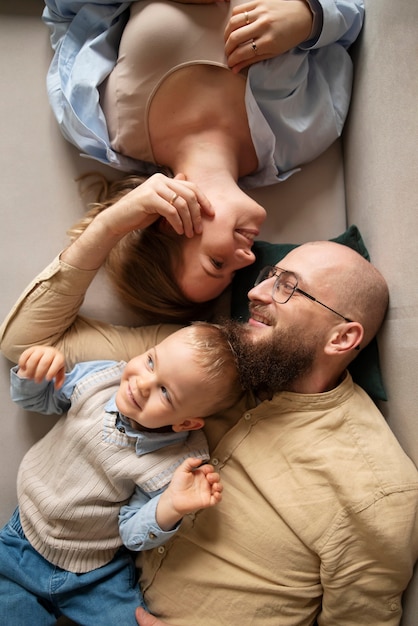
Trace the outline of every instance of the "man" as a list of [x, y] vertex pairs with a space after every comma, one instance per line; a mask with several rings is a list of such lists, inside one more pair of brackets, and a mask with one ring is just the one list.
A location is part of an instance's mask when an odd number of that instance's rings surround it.
[[227, 324], [230, 340], [236, 352], [242, 375], [257, 390], [260, 403], [252, 396], [223, 419], [211, 422], [210, 448], [225, 488], [222, 505], [185, 520], [177, 537], [160, 552], [140, 554], [141, 581], [150, 610], [167, 621], [161, 621], [138, 609], [137, 622], [142, 626], [186, 625], [312, 625], [316, 619], [320, 625], [399, 624], [401, 613], [401, 595], [409, 581], [418, 552], [418, 474], [370, 398], [353, 383], [345, 368], [376, 334], [382, 322], [388, 302], [387, 285], [377, 269], [351, 249], [328, 241], [299, 246], [287, 255], [276, 268], [268, 269], [249, 293], [251, 318], [246, 325]]
[[[296, 247], [280, 261], [279, 267], [268, 269], [249, 293], [251, 314], [248, 324], [226, 327], [243, 376], [255, 390], [205, 428], [212, 461], [223, 482], [223, 500], [218, 506], [184, 518], [176, 536], [163, 547], [139, 553], [140, 582], [148, 608], [158, 619], [137, 610], [140, 626], [257, 626], [312, 626], [317, 619], [319, 626], [398, 625], [401, 617], [401, 595], [411, 577], [418, 554], [418, 471], [403, 451], [372, 400], [352, 380], [345, 368], [379, 331], [389, 299], [384, 279], [368, 261], [346, 246], [329, 242], [319, 242]], [[173, 327], [120, 328], [76, 317], [82, 296], [92, 278], [78, 244], [65, 250], [65, 263], [54, 263], [33, 281], [2, 326], [1, 348], [12, 359], [15, 349], [43, 341], [62, 347], [71, 358], [102, 358], [111, 351], [112, 358], [126, 358], [155, 338], [155, 334], [172, 332]]]

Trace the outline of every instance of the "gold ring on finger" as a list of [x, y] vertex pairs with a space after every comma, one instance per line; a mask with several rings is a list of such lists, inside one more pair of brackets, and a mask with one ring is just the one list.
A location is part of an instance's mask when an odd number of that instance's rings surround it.
[[253, 39], [251, 43], [251, 46], [253, 50], [255, 55], [257, 54], [258, 49], [254, 39]]
[[244, 13], [245, 20], [245, 24], [248, 25], [249, 25], [250, 21], [249, 18], [249, 14], [246, 10]]
[[174, 205], [174, 204], [178, 197], [179, 197], [177, 193], [174, 193], [170, 201], [170, 204], [173, 205]]

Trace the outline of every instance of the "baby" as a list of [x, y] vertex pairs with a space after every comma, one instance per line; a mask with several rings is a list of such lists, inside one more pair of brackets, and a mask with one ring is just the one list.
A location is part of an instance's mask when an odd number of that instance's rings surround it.
[[219, 475], [207, 461], [209, 457], [206, 440], [203, 434], [204, 418], [233, 404], [242, 392], [231, 347], [218, 326], [197, 322], [174, 333], [152, 349], [128, 362], [96, 361], [78, 364], [66, 375], [64, 356], [53, 347], [43, 346], [32, 347], [25, 351], [11, 374], [12, 398], [25, 409], [42, 413], [64, 414], [47, 435], [32, 447], [22, 461], [18, 476], [18, 508], [0, 535], [0, 618], [7, 615], [7, 626], [54, 622], [61, 613], [82, 624], [136, 625], [135, 608], [143, 602], [136, 575], [133, 551], [151, 549], [164, 543], [176, 532], [184, 515], [220, 502], [222, 488]]

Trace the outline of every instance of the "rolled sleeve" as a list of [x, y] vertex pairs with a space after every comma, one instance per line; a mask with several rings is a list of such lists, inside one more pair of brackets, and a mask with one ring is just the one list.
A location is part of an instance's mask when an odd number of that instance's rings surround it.
[[53, 345], [65, 354], [67, 367], [72, 368], [77, 362], [106, 359], [127, 361], [155, 345], [181, 326], [165, 324], [136, 328], [117, 326], [80, 316], [78, 314], [88, 288], [98, 270], [83, 270], [70, 266], [57, 258], [30, 283], [0, 327], [0, 348], [5, 356], [16, 363], [23, 350], [34, 345]]
[[4, 355], [16, 363], [23, 350], [32, 345], [43, 344], [59, 346], [59, 339], [62, 335], [64, 330], [73, 323], [83, 302], [86, 291], [97, 272], [81, 270], [68, 266], [57, 257], [26, 288], [0, 327], [0, 346]]
[[[301, 47], [305, 49], [322, 47], [334, 43], [338, 43], [347, 49], [357, 38], [362, 28], [364, 16], [364, 4], [363, 0], [307, 0], [314, 15], [313, 37]], [[321, 29], [319, 33], [317, 31]]]

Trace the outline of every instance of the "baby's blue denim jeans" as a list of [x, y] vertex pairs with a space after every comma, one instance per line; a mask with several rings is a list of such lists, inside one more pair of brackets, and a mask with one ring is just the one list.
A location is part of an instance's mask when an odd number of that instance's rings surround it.
[[135, 608], [140, 605], [144, 606], [137, 580], [133, 555], [122, 547], [111, 562], [102, 567], [87, 573], [79, 574], [68, 572], [51, 564], [33, 549], [25, 537], [20, 522], [18, 509], [0, 533], [0, 624], [6, 626], [50, 626], [55, 625], [57, 617], [63, 614], [84, 626], [115, 626], [119, 624], [126, 626], [137, 626], [135, 615]]

